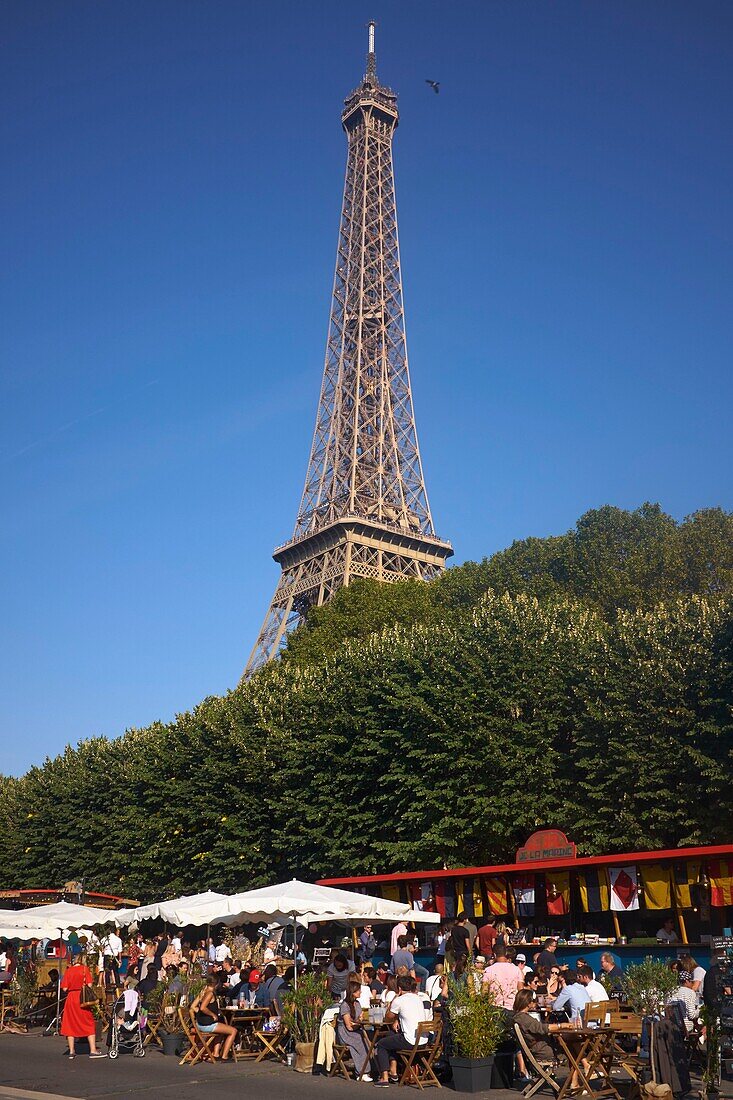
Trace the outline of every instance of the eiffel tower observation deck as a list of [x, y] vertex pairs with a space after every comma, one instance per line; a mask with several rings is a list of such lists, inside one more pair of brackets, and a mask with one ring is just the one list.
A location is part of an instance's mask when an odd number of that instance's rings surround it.
[[245, 671], [245, 678], [279, 653], [288, 632], [302, 622], [310, 606], [326, 603], [338, 589], [361, 577], [390, 582], [412, 578], [426, 580], [438, 575], [453, 552], [450, 543], [436, 536], [427, 496], [415, 425], [406, 343], [395, 195], [392, 142], [398, 123], [397, 96], [377, 78], [374, 44], [375, 24], [370, 22], [366, 72], [361, 83], [346, 99], [341, 121], [349, 144], [325, 364], [316, 423], [304, 490], [292, 538], [272, 555], [281, 567], [280, 580]]

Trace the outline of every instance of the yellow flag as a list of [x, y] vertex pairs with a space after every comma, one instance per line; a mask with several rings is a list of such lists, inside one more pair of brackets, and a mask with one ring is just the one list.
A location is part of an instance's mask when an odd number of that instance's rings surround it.
[[659, 910], [670, 909], [672, 904], [670, 867], [660, 864], [641, 864], [641, 872], [646, 906], [647, 910]]
[[463, 879], [457, 879], [455, 882], [455, 887], [457, 902], [457, 907], [456, 916], [460, 918], [464, 914], [465, 910], [463, 894]]

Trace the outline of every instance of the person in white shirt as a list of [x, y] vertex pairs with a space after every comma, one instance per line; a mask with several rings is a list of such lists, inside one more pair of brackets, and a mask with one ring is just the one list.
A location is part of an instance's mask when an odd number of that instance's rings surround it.
[[231, 951], [226, 943], [222, 943], [215, 947], [214, 962], [221, 963], [227, 958], [231, 959]]
[[7, 953], [4, 948], [0, 948], [0, 970], [5, 971], [7, 964]]
[[[423, 998], [413, 991], [417, 988], [416, 980], [404, 975], [398, 979], [398, 995], [394, 997], [385, 1016], [385, 1024], [397, 1023], [399, 1030], [389, 1032], [378, 1041], [376, 1047], [376, 1059], [380, 1075], [378, 1084], [389, 1085], [391, 1071], [393, 1081], [397, 1081], [396, 1072], [396, 1061], [393, 1056], [395, 1051], [413, 1047], [417, 1040], [418, 1025], [427, 1021], [427, 1012]], [[422, 1035], [418, 1045], [427, 1045], [428, 1035]]]
[[123, 944], [118, 934], [113, 930], [102, 936], [100, 943], [99, 972], [104, 974], [106, 983], [112, 981], [116, 987], [119, 983], [119, 969]]
[[181, 954], [182, 950], [182, 944], [180, 935], [177, 931], [171, 939], [170, 947], [179, 955]]
[[276, 944], [274, 940], [268, 941], [264, 952], [263, 959], [265, 963], [274, 961], [276, 957]]
[[693, 988], [693, 975], [689, 971], [681, 970], [678, 973], [680, 984], [677, 990], [672, 994], [667, 1003], [668, 1005], [677, 1004], [681, 1006], [684, 1025], [687, 1032], [691, 1032], [695, 1021], [699, 1014], [699, 1007], [696, 993]]
[[609, 999], [607, 991], [602, 984], [593, 977], [593, 972], [590, 966], [586, 964], [578, 968], [577, 973], [579, 983], [584, 986], [589, 997], [591, 1003], [599, 1003]]
[[702, 1005], [702, 999], [703, 987], [706, 971], [691, 955], [687, 954], [680, 957], [679, 962], [681, 968], [692, 974], [692, 989], [696, 993], [698, 1000], [698, 1005]]
[[672, 918], [667, 918], [664, 922], [662, 927], [657, 931], [656, 936], [657, 941], [664, 943], [670, 944], [679, 942]]
[[526, 983], [529, 975], [533, 974], [533, 968], [527, 964], [526, 955], [522, 953], [516, 954], [515, 963], [522, 976], [522, 981]]
[[435, 963], [434, 974], [429, 977], [426, 982], [426, 993], [431, 1002], [438, 1000], [442, 995], [445, 982], [444, 967], [442, 963]]

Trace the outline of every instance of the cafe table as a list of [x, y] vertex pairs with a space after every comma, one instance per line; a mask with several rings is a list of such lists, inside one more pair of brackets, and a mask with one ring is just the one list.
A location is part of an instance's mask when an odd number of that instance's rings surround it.
[[[573, 1077], [576, 1072], [581, 1089], [586, 1090], [594, 1100], [605, 1097], [611, 1097], [615, 1100], [621, 1100], [620, 1095], [613, 1083], [611, 1073], [615, 1050], [615, 1030], [611, 1027], [590, 1028], [569, 1026], [552, 1030], [551, 1035], [568, 1062], [569, 1072], [557, 1095], [556, 1100], [564, 1100], [570, 1091]], [[583, 1066], [583, 1061], [588, 1063], [587, 1072]]]
[[233, 1052], [235, 1060], [257, 1059], [262, 1048], [256, 1033], [260, 1030], [270, 1014], [268, 1009], [245, 1007], [240, 1007], [236, 1005], [228, 1005], [221, 1008], [229, 1024], [236, 1027], [239, 1033]]

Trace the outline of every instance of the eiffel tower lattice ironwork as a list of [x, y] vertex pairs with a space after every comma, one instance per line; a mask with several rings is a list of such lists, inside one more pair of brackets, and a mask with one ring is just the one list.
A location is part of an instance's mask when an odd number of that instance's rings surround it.
[[287, 633], [301, 622], [310, 606], [323, 604], [341, 587], [360, 577], [392, 582], [409, 578], [430, 579], [444, 568], [452, 546], [435, 535], [425, 487], [415, 425], [407, 358], [391, 141], [398, 123], [397, 96], [377, 79], [374, 46], [374, 24], [370, 22], [367, 68], [361, 85], [346, 99], [341, 121], [348, 138], [348, 154], [324, 372], [311, 454], [302, 499], [292, 539], [273, 553], [283, 572], [245, 671], [245, 678], [280, 651]]

